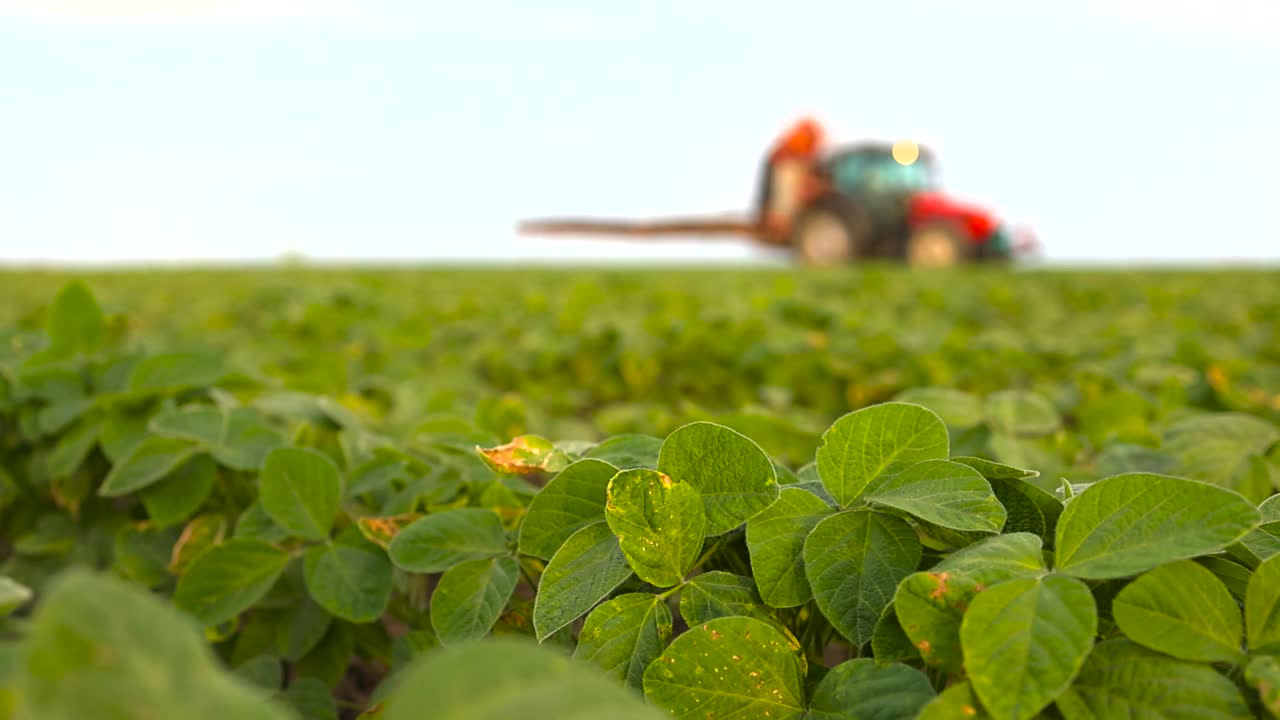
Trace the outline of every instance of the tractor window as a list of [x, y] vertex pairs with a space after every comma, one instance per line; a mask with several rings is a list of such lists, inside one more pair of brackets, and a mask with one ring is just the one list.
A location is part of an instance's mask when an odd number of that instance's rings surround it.
[[856, 152], [835, 157], [831, 161], [830, 169], [833, 181], [840, 190], [848, 192], [913, 192], [933, 189], [936, 185], [932, 166], [923, 160], [909, 165], [902, 165], [886, 154], [882, 156]]

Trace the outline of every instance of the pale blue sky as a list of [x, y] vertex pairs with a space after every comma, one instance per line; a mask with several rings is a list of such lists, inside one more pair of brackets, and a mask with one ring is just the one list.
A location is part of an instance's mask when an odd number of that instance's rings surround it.
[[590, 0], [324, 1], [280, 0], [0, 0], [0, 260], [270, 259], [292, 249], [315, 258], [749, 258], [754, 253], [733, 245], [640, 245], [519, 239], [513, 225], [527, 216], [574, 214], [634, 216], [730, 211], [748, 206], [763, 148], [799, 112], [815, 112], [839, 140], [914, 137], [934, 145], [948, 188], [1036, 227], [1051, 259], [1280, 259], [1280, 226], [1274, 217], [1280, 190], [1280, 3], [1275, 0], [918, 0], [878, 1], [653, 0], [623, 4]]

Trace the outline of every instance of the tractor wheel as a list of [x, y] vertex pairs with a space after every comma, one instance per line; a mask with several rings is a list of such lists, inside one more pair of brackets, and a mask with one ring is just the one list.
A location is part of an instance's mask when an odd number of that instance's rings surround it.
[[846, 264], [864, 255], [869, 243], [871, 232], [870, 218], [862, 206], [846, 198], [830, 197], [818, 199], [802, 212], [797, 219], [792, 240], [793, 247], [806, 265], [824, 266]]
[[905, 250], [905, 259], [910, 266], [926, 268], [949, 267], [973, 259], [975, 248], [959, 229], [948, 223], [928, 223], [913, 230], [907, 239]]

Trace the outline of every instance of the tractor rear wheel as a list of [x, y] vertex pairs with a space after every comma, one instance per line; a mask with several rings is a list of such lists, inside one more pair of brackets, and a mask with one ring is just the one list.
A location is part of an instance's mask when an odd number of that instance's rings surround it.
[[805, 209], [796, 220], [792, 243], [804, 264], [819, 266], [845, 264], [865, 255], [871, 237], [871, 224], [869, 216], [861, 205], [847, 198], [834, 196], [818, 199]]
[[974, 254], [974, 246], [958, 227], [949, 223], [926, 223], [912, 231], [908, 237], [905, 248], [905, 258], [909, 266], [927, 268], [948, 267], [971, 260]]

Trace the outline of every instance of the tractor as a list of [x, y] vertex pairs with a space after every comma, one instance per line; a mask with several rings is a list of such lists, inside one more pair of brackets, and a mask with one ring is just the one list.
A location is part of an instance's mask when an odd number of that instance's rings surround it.
[[786, 250], [808, 265], [841, 265], [863, 260], [902, 262], [918, 267], [940, 267], [966, 262], [1004, 261], [1035, 248], [1035, 241], [1026, 231], [1017, 234], [988, 210], [953, 199], [941, 190], [933, 152], [914, 143], [863, 142], [826, 149], [822, 129], [814, 120], [802, 119], [777, 141], [766, 157], [759, 181], [759, 190], [751, 217], [703, 217], [640, 222], [570, 219], [527, 221], [519, 229], [526, 234], [581, 234], [635, 237], [682, 236], [745, 236], [761, 246]]

